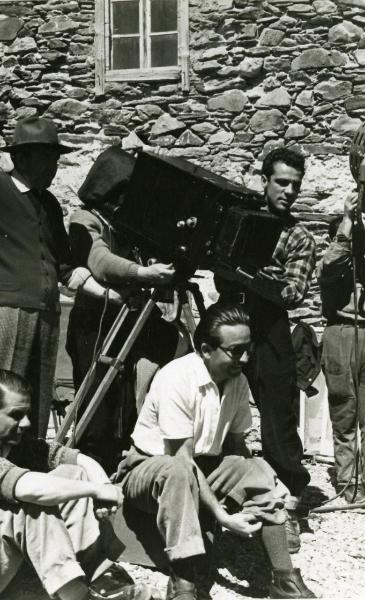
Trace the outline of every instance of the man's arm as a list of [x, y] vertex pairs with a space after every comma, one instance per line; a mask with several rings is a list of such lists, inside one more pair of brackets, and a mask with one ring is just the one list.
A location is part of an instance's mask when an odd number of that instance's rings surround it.
[[228, 514], [223, 506], [218, 500], [212, 491], [204, 475], [193, 460], [193, 438], [187, 438], [183, 439], [165, 439], [166, 453], [173, 456], [179, 457], [186, 461], [190, 464], [193, 463], [198, 480], [200, 495], [200, 500], [207, 510], [211, 513], [221, 526], [243, 537], [248, 537], [261, 528], [261, 523], [256, 523], [256, 518], [252, 515], [239, 513], [232, 515]]
[[320, 281], [324, 285], [340, 278], [351, 269], [351, 241], [354, 213], [357, 203], [357, 194], [352, 193], [347, 196], [344, 205], [344, 211], [342, 220], [338, 228], [336, 235], [325, 252], [317, 271], [317, 276]]
[[[103, 234], [105, 225], [103, 225], [96, 215], [86, 210], [78, 210], [71, 217], [69, 234], [72, 254], [76, 263], [87, 266], [96, 280], [106, 285], [123, 285], [131, 283], [136, 283], [142, 286], [163, 285], [171, 282], [175, 272], [172, 264], [167, 264], [158, 263], [147, 266], [140, 265], [124, 257], [112, 252], [111, 245], [106, 242]], [[110, 236], [114, 235], [109, 231]]]
[[105, 483], [96, 483], [92, 481], [79, 481], [55, 476], [50, 473], [43, 473], [31, 471], [21, 476], [15, 486], [14, 495], [16, 500], [44, 506], [50, 506], [77, 499], [86, 497], [90, 497], [101, 502], [109, 503], [112, 505], [120, 505], [122, 500], [119, 488], [112, 485], [105, 485]]

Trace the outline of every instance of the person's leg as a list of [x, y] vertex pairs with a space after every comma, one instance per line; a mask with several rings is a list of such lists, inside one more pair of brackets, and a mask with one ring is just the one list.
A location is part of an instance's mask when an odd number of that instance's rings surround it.
[[170, 561], [182, 560], [188, 557], [205, 554], [198, 513], [199, 509], [199, 495], [198, 484], [192, 468], [185, 460], [179, 458], [167, 456], [157, 456], [146, 459], [131, 470], [124, 480], [122, 485], [125, 496], [125, 501], [132, 506], [142, 511], [156, 516], [157, 526], [163, 540], [166, 553]]
[[84, 573], [76, 558], [69, 535], [57, 508], [42, 507], [25, 503], [20, 506], [15, 506], [13, 510], [1, 511], [0, 532], [1, 530], [0, 548], [1, 576], [0, 591], [4, 590], [16, 573], [23, 559], [28, 560], [33, 566], [42, 584], [49, 595], [53, 595], [60, 589], [71, 581], [84, 577]]
[[298, 570], [294, 570], [290, 556], [284, 521], [285, 517], [283, 509], [286, 499], [289, 495], [289, 491], [278, 481], [275, 473], [268, 463], [259, 458], [246, 459], [239, 456], [225, 456], [221, 462], [208, 476], [207, 480], [217, 497], [223, 499], [232, 511], [242, 511], [256, 515], [257, 519], [262, 522], [261, 536], [263, 544], [272, 568], [273, 580], [270, 590], [270, 598], [281, 597], [275, 594], [287, 594], [282, 597], [295, 598], [306, 598], [315, 597], [305, 585]]
[[38, 315], [36, 332], [27, 370], [27, 377], [32, 387], [33, 398], [38, 398], [33, 408], [36, 413], [34, 416], [37, 427], [39, 437], [45, 438], [47, 434], [55, 376], [59, 336], [59, 314], [52, 311], [40, 311]]
[[199, 519], [199, 492], [197, 480], [192, 467], [186, 460], [180, 458], [167, 456], [159, 456], [145, 459], [132, 469], [126, 477], [122, 485], [126, 503], [142, 511], [156, 516], [156, 521], [170, 565], [170, 575], [167, 591], [167, 600], [179, 599], [190, 600], [196, 599], [196, 572], [195, 565], [197, 557], [204, 555], [205, 549]]
[[335, 325], [326, 328], [323, 338], [323, 355], [322, 360], [328, 391], [329, 411], [332, 425], [336, 474], [339, 488], [343, 487], [350, 480], [354, 478], [355, 472], [353, 468], [355, 435], [356, 409], [355, 391], [353, 378], [355, 374], [354, 363], [354, 327]]
[[[64, 503], [59, 506], [61, 516], [66, 526], [73, 548], [82, 567], [89, 579], [93, 577], [96, 570], [100, 573], [111, 565], [111, 561], [119, 557], [124, 547], [121, 541], [117, 538], [109, 521], [99, 521], [95, 518], [93, 501], [90, 497], [86, 497]], [[79, 466], [66, 464], [62, 464], [53, 471], [55, 476], [78, 480], [88, 480], [85, 471]]]
[[279, 478], [289, 489], [293, 496], [300, 496], [310, 479], [309, 473], [301, 463], [303, 456], [303, 447], [297, 431], [297, 418], [295, 410], [296, 384], [295, 360], [288, 321], [285, 311], [278, 311], [274, 309], [271, 313], [259, 311], [254, 317], [253, 332], [253, 338], [256, 343], [254, 373], [254, 388], [258, 397], [258, 405], [260, 409], [262, 445], [264, 457], [276, 472]]

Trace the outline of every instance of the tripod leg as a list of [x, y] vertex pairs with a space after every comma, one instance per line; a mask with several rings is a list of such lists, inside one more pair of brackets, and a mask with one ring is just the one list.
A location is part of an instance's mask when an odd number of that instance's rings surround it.
[[74, 435], [68, 440], [67, 446], [72, 446], [78, 443], [85, 431], [87, 426], [106, 394], [119, 371], [120, 367], [125, 361], [136, 340], [149, 317], [155, 307], [155, 296], [153, 295], [144, 308], [138, 318], [127, 339], [113, 363], [108, 370], [91, 399], [87, 407], [80, 420], [76, 426]]
[[[68, 432], [72, 425], [76, 415], [85, 398], [88, 391], [94, 381], [96, 370], [97, 361], [93, 361], [73, 401], [70, 405], [55, 437], [55, 441], [62, 444]], [[129, 308], [125, 305], [123, 305], [105, 339], [100, 352], [103, 355], [107, 353], [121, 326], [129, 312]]]

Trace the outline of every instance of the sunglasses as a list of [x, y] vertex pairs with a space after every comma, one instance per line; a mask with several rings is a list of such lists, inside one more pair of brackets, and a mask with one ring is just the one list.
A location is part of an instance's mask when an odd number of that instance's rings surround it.
[[244, 353], [250, 354], [251, 353], [253, 348], [253, 343], [248, 343], [250, 344], [242, 344], [235, 346], [229, 347], [225, 347], [220, 345], [216, 346], [221, 349], [229, 358], [234, 359], [240, 359]]

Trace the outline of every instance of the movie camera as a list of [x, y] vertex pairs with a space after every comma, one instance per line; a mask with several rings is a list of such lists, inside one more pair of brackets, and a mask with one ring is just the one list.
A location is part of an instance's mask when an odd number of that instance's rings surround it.
[[[118, 147], [112, 147], [99, 156], [78, 194], [84, 203], [102, 219], [122, 244], [134, 246], [144, 265], [151, 259], [174, 264], [176, 272], [174, 287], [178, 293], [180, 304], [190, 309], [186, 294], [187, 290], [192, 292], [198, 308], [204, 308], [198, 285], [187, 282], [198, 268], [210, 269], [221, 276], [240, 281], [239, 271], [254, 275], [259, 268], [268, 265], [283, 226], [281, 220], [260, 209], [261, 203], [259, 193], [231, 183], [226, 179], [181, 158], [162, 157], [151, 152], [140, 152], [136, 160]], [[67, 445], [76, 445], [117, 374], [122, 371], [125, 360], [160, 298], [160, 291], [156, 288], [144, 307], [127, 339], [116, 357], [110, 357], [110, 349], [129, 311], [127, 305], [123, 306], [65, 417], [55, 439], [62, 443], [77, 414], [78, 409], [90, 392], [96, 375], [96, 365], [104, 365], [108, 370], [99, 383]], [[186, 320], [195, 325], [191, 314]]]
[[199, 268], [234, 273], [238, 267], [251, 274], [269, 263], [282, 228], [281, 220], [261, 209], [262, 201], [258, 192], [231, 183], [226, 179], [182, 158], [161, 157], [151, 152], [141, 152], [138, 156], [123, 201], [116, 204], [106, 217], [110, 222], [117, 235], [140, 248], [144, 260], [151, 257], [163, 262], [173, 262], [180, 280], [187, 280]]

